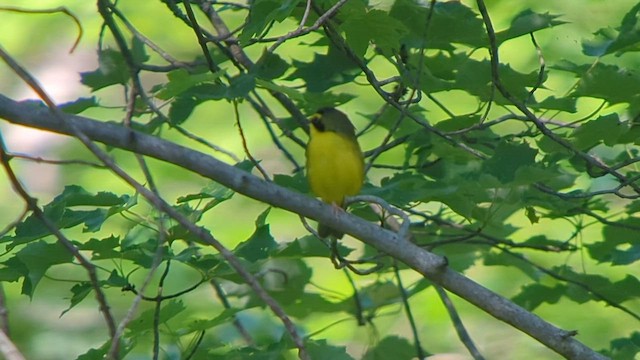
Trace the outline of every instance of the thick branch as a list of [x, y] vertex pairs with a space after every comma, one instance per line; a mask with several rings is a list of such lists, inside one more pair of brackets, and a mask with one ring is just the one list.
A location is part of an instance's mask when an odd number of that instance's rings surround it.
[[13, 123], [63, 134], [71, 134], [71, 129], [64, 123], [69, 122], [93, 140], [174, 164], [211, 179], [253, 199], [323, 222], [335, 229], [349, 234], [403, 262], [430, 280], [503, 321], [523, 331], [568, 359], [606, 359], [572, 337], [573, 333], [556, 327], [499, 295], [492, 292], [446, 266], [446, 260], [421, 248], [397, 235], [374, 224], [344, 212], [336, 213], [330, 205], [263, 180], [215, 159], [208, 155], [155, 137], [136, 132], [113, 123], [100, 122], [79, 116], [68, 115], [62, 124], [46, 108], [34, 102], [17, 102], [0, 95], [0, 117]]

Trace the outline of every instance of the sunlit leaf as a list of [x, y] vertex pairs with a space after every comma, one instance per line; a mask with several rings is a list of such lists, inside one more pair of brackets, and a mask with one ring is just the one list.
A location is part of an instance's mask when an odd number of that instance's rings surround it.
[[90, 87], [94, 91], [113, 85], [119, 84], [123, 85], [127, 83], [130, 78], [130, 72], [127, 67], [125, 59], [120, 52], [112, 49], [107, 49], [99, 52], [98, 56], [99, 60], [99, 68], [93, 71], [81, 73], [81, 82], [85, 85]]
[[556, 19], [560, 16], [558, 15], [552, 15], [548, 13], [540, 14], [527, 9], [516, 16], [512, 21], [510, 27], [506, 30], [496, 33], [496, 37], [499, 43], [544, 29], [564, 24], [567, 22]]

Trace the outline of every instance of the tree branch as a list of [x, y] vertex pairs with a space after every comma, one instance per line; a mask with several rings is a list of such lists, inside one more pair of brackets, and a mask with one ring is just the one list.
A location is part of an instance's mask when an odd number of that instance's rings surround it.
[[430, 280], [501, 320], [526, 333], [560, 354], [571, 359], [607, 359], [573, 338], [573, 332], [560, 329], [506, 299], [447, 267], [445, 259], [423, 249], [392, 232], [345, 212], [336, 213], [332, 206], [266, 181], [222, 162], [206, 154], [148, 135], [136, 132], [113, 123], [100, 122], [79, 116], [65, 115], [65, 122], [60, 122], [47, 108], [33, 101], [16, 102], [0, 94], [0, 117], [12, 123], [69, 135], [76, 129], [95, 141], [172, 163], [224, 185], [250, 198], [323, 222], [339, 231], [347, 233], [401, 261]]

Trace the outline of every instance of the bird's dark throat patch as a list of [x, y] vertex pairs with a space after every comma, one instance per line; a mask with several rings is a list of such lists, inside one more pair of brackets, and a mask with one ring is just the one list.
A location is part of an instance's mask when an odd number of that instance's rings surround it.
[[321, 120], [319, 116], [312, 116], [310, 120], [312, 125], [319, 131], [322, 132], [326, 131], [325, 130], [325, 126], [323, 122]]

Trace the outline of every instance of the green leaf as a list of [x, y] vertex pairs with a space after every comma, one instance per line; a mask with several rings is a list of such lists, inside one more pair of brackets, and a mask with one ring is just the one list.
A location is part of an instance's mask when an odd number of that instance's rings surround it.
[[147, 62], [150, 58], [148, 54], [146, 53], [145, 44], [138, 36], [133, 36], [132, 39], [131, 54], [134, 62], [139, 65]]
[[571, 94], [572, 97], [591, 97], [603, 99], [607, 101], [611, 104], [626, 103], [634, 103], [639, 101], [640, 93], [640, 74], [635, 70], [623, 68], [617, 65], [611, 65], [600, 62], [593, 64], [578, 65], [567, 61], [562, 61], [555, 67], [558, 69], [575, 73], [580, 79], [576, 88]]
[[262, 34], [272, 22], [281, 22], [291, 15], [292, 12], [301, 1], [302, 0], [255, 0], [251, 4], [248, 21], [243, 27], [243, 29], [239, 36], [239, 41], [242, 43], [246, 43], [254, 37]]
[[[400, 138], [404, 136], [414, 134], [422, 129], [422, 127], [412, 120], [403, 115], [396, 109], [388, 106], [382, 113], [375, 114], [369, 117], [374, 121], [375, 120], [377, 125], [392, 132], [394, 138]], [[417, 113], [417, 109], [413, 109]]]
[[[455, 87], [463, 90], [472, 95], [476, 96], [482, 101], [494, 101], [500, 104], [511, 105], [511, 102], [505, 99], [500, 95], [496, 96], [496, 92], [493, 89], [491, 76], [491, 63], [487, 60], [478, 61], [470, 59], [465, 60], [467, 61], [461, 62], [455, 80]], [[529, 97], [529, 88], [539, 85], [539, 74], [537, 70], [526, 74], [515, 71], [510, 65], [500, 64], [499, 69], [500, 78], [503, 84], [513, 96], [523, 101]], [[544, 77], [542, 83], [546, 80], [546, 76]]]
[[262, 88], [280, 93], [282, 93], [286, 95], [290, 98], [295, 101], [300, 101], [304, 99], [304, 94], [297, 89], [288, 86], [278, 85], [271, 82], [263, 80], [259, 78], [256, 78], [256, 85]]
[[249, 239], [239, 244], [234, 250], [235, 255], [251, 262], [254, 262], [268, 258], [270, 253], [277, 247], [277, 244], [270, 233], [270, 225], [265, 223], [266, 218], [270, 211], [270, 207], [260, 215], [256, 221], [256, 229]]
[[327, 107], [336, 107], [346, 103], [357, 97], [357, 95], [345, 93], [334, 93], [330, 91], [326, 91], [321, 93], [311, 92], [305, 92], [303, 100], [298, 103], [307, 113], [315, 113], [319, 109]]
[[[477, 244], [455, 243], [433, 249], [433, 252], [439, 255], [447, 257], [449, 267], [459, 272], [463, 272], [477, 263], [477, 262], [486, 251], [486, 246]], [[428, 243], [431, 241], [438, 241], [431, 236], [427, 236], [426, 239], [419, 238], [420, 242]], [[445, 236], [448, 234], [444, 234], [440, 239], [446, 241], [447, 239], [451, 239], [451, 236]], [[460, 237], [461, 236], [459, 232], [454, 235]]]
[[354, 360], [347, 352], [345, 346], [333, 346], [328, 344], [326, 340], [322, 339], [323, 340], [309, 340], [305, 341], [305, 346], [307, 350], [310, 357], [315, 360]]
[[530, 206], [526, 206], [528, 207], [525, 207], [525, 213], [531, 224], [535, 224], [539, 222], [540, 219], [536, 212], [535, 208]]
[[24, 277], [28, 276], [29, 270], [25, 264], [17, 257], [13, 256], [7, 260], [2, 263], [3, 266], [0, 270], [0, 281], [9, 282], [15, 282], [19, 280]]
[[[152, 329], [154, 325], [155, 309], [149, 309], [140, 314], [137, 318], [131, 321], [127, 326], [128, 329], [133, 332], [133, 335], [142, 336], [147, 336], [143, 333]], [[159, 324], [163, 324], [182, 313], [186, 308], [182, 301], [178, 300], [170, 300], [164, 303], [166, 304], [160, 309], [158, 320]]]
[[213, 84], [221, 77], [222, 73], [217, 73], [213, 74], [209, 72], [197, 73], [191, 73], [184, 69], [180, 68], [172, 71], [167, 74], [168, 82], [161, 87], [155, 89], [156, 91], [156, 97], [162, 100], [168, 100], [184, 93], [198, 85], [207, 84]]
[[628, 129], [626, 125], [620, 122], [617, 114], [608, 114], [610, 115], [601, 116], [594, 120], [586, 122], [574, 130], [572, 143], [579, 149], [585, 150], [601, 143], [610, 146], [615, 145], [620, 135]]
[[[110, 192], [100, 192], [96, 194], [89, 193], [79, 186], [66, 186], [63, 193], [59, 195], [50, 203], [44, 206], [43, 211], [45, 217], [60, 229], [70, 228], [85, 223], [84, 232], [91, 232], [99, 230], [106, 219], [111, 216], [124, 210], [133, 204], [135, 199], [124, 196], [119, 197]], [[11, 242], [9, 248], [48, 236], [51, 232], [35, 214], [32, 214], [15, 227], [15, 235], [0, 237], [0, 242]], [[105, 209], [100, 209], [78, 211], [69, 209], [76, 206], [85, 207], [109, 207]]]
[[501, 31], [496, 33], [496, 37], [499, 44], [500, 44], [508, 40], [532, 33], [537, 31], [567, 23], [564, 21], [556, 20], [560, 15], [552, 15], [548, 13], [543, 14], [535, 13], [531, 9], [527, 9], [517, 15], [512, 21], [511, 25], [507, 30]]
[[[369, 285], [359, 289], [359, 297], [363, 311], [373, 312], [387, 305], [394, 304], [398, 302], [400, 298], [400, 292], [396, 284], [390, 281], [378, 280], [377, 281]], [[355, 313], [355, 309], [351, 311]]]
[[528, 105], [533, 109], [540, 110], [557, 110], [569, 113], [576, 113], [577, 109], [576, 105], [577, 99], [569, 97], [559, 98], [553, 96], [549, 96], [542, 101], [538, 103], [532, 103]]
[[502, 252], [499, 253], [491, 252], [485, 255], [483, 259], [484, 265], [491, 266], [505, 266], [511, 269], [517, 269], [521, 271], [533, 280], [539, 280], [542, 274], [535, 268], [528, 263], [518, 258], [506, 253]]
[[[261, 279], [263, 286], [281, 305], [286, 306], [290, 304], [295, 304], [299, 302], [310, 280], [312, 272], [311, 268], [301, 259], [292, 259], [278, 258], [266, 262], [260, 266], [263, 273]], [[253, 301], [249, 302], [248, 306], [254, 305], [263, 307], [264, 301], [256, 297], [252, 293]]]
[[118, 258], [122, 255], [118, 250], [120, 243], [120, 238], [115, 236], [111, 236], [101, 239], [93, 238], [86, 242], [77, 245], [80, 250], [91, 251], [92, 253], [92, 259], [96, 260], [101, 259], [105, 259]]
[[400, 49], [400, 40], [408, 31], [402, 23], [381, 10], [374, 9], [367, 11], [359, 11], [360, 9], [354, 10], [358, 7], [350, 7], [341, 11], [341, 16], [344, 20], [341, 29], [345, 32], [346, 41], [357, 56], [363, 58], [371, 41], [377, 49], [387, 56], [391, 56]]
[[[272, 255], [275, 257], [287, 257], [291, 258], [310, 257], [320, 257], [325, 258], [330, 255], [330, 250], [317, 238], [311, 235], [307, 235], [294, 241], [280, 245], [277, 252]], [[339, 253], [343, 256], [347, 256], [355, 250], [350, 248], [339, 242], [337, 246]]]
[[595, 32], [595, 37], [591, 40], [587, 40], [583, 41], [583, 53], [590, 56], [600, 57], [608, 54], [617, 53], [617, 55], [627, 52], [640, 50], [640, 23], [638, 20], [638, 15], [640, 11], [640, 4], [637, 4], [625, 15], [619, 28], [615, 30], [610, 28], [602, 28]]
[[303, 80], [306, 84], [308, 91], [320, 93], [325, 91], [332, 87], [337, 85], [351, 82], [361, 73], [361, 69], [356, 66], [351, 59], [347, 57], [344, 53], [333, 46], [329, 46], [327, 54], [323, 55], [315, 53], [312, 62], [293, 61], [293, 66], [295, 69], [292, 74], [287, 77], [287, 80]]
[[41, 240], [27, 245], [22, 249], [16, 253], [16, 257], [25, 265], [28, 270], [28, 274], [24, 281], [22, 293], [32, 297], [37, 285], [49, 268], [55, 265], [69, 263], [72, 261], [73, 257], [69, 251], [62, 245], [57, 242], [52, 244], [47, 243]]
[[282, 174], [278, 174], [274, 175], [273, 180], [276, 184], [287, 188], [295, 190], [301, 193], [310, 193], [310, 189], [305, 174], [301, 171], [292, 176]]
[[[576, 283], [567, 283], [568, 290], [567, 295], [576, 302], [581, 303], [591, 300], [603, 301], [598, 297], [593, 294], [598, 293], [613, 302], [619, 304], [640, 297], [640, 281], [635, 277], [631, 275], [627, 275], [624, 279], [614, 282], [606, 276], [577, 273], [567, 266], [560, 266], [550, 269], [553, 271]], [[587, 285], [586, 290], [581, 284]]]
[[110, 192], [100, 192], [93, 194], [88, 192], [81, 187], [76, 185], [70, 185], [65, 187], [64, 192], [56, 197], [51, 204], [63, 203], [67, 206], [114, 206], [126, 204], [129, 199], [128, 195], [120, 197]]
[[239, 98], [243, 98], [248, 95], [248, 93], [255, 89], [256, 85], [256, 80], [255, 75], [251, 74], [244, 73], [230, 79], [230, 84], [225, 95], [225, 98], [230, 100]]
[[473, 115], [464, 115], [458, 116], [438, 122], [435, 126], [438, 129], [447, 132], [457, 131], [471, 127], [480, 123], [481, 119], [480, 115], [471, 114]]
[[251, 68], [251, 73], [255, 74], [256, 77], [263, 79], [270, 80], [278, 78], [282, 76], [288, 69], [290, 65], [278, 55], [265, 51], [254, 67]]
[[227, 187], [216, 182], [212, 181], [197, 194], [191, 194], [179, 197], [178, 196], [177, 203], [179, 204], [194, 201], [208, 200], [202, 211], [206, 211], [232, 198], [235, 192]]
[[112, 49], [101, 50], [98, 54], [99, 60], [99, 68], [90, 72], [81, 72], [81, 82], [85, 85], [90, 87], [94, 91], [113, 85], [119, 84], [126, 85], [130, 78], [130, 73], [125, 60], [121, 53]]
[[547, 251], [551, 251], [556, 252], [566, 250], [572, 250], [576, 247], [572, 245], [565, 241], [554, 240], [550, 239], [543, 235], [537, 235], [532, 237], [521, 243], [523, 245], [533, 247]]
[[628, 265], [640, 260], [640, 244], [635, 244], [627, 249], [623, 250], [616, 249], [610, 254], [611, 260], [612, 265]]
[[303, 319], [321, 314], [326, 314], [329, 316], [335, 316], [336, 314], [353, 312], [354, 308], [354, 299], [351, 297], [340, 302], [329, 301], [321, 295], [313, 293], [305, 292], [298, 295], [295, 301], [290, 301], [284, 305], [286, 313], [297, 319]]
[[196, 107], [197, 106], [202, 103], [202, 100], [196, 99], [192, 97], [184, 96], [179, 96], [173, 101], [171, 103], [169, 110], [168, 117], [170, 124], [174, 126], [179, 125], [185, 122], [193, 112]]
[[378, 196], [391, 203], [401, 206], [408, 204], [418, 199], [423, 199], [430, 195], [433, 196], [433, 190], [438, 184], [433, 183], [422, 176], [417, 174], [412, 174], [408, 173], [397, 173], [390, 177], [383, 178], [381, 181], [381, 187], [378, 188], [368, 187], [362, 192], [366, 194]]
[[208, 254], [207, 255], [203, 255], [191, 257], [181, 260], [198, 270], [205, 274], [216, 268], [222, 262], [219, 256]]
[[636, 360], [637, 356], [640, 352], [640, 332], [635, 331], [627, 338], [616, 338], [610, 342], [610, 349], [599, 351], [604, 355], [612, 359], [621, 360]]
[[234, 318], [242, 309], [227, 308], [220, 312], [214, 319], [199, 319], [189, 323], [187, 327], [187, 332], [198, 332], [208, 330], [217, 326], [227, 324], [234, 319]]
[[[631, 217], [626, 219], [610, 224], [604, 226], [602, 231], [603, 237], [603, 241], [585, 244], [591, 258], [599, 262], [613, 262], [614, 258], [621, 263], [629, 255], [633, 258], [633, 246], [637, 244], [638, 232], [640, 232], [640, 219]], [[626, 250], [630, 250], [629, 254], [625, 254]]]
[[101, 282], [101, 284], [108, 285], [108, 286], [117, 287], [121, 288], [129, 285], [129, 284], [128, 280], [119, 274], [116, 270], [112, 270], [107, 280]]
[[92, 284], [89, 282], [82, 282], [77, 284], [76, 284], [71, 288], [72, 296], [70, 302], [70, 306], [61, 313], [61, 317], [66, 314], [66, 313], [85, 299], [87, 295], [88, 295], [92, 292], [93, 288]]
[[[8, 235], [4, 236], [0, 239], [0, 243], [10, 242], [7, 246], [7, 250], [11, 250], [13, 247], [39, 239], [44, 237], [50, 235], [50, 231], [40, 219], [35, 215], [33, 214], [28, 216], [25, 220], [16, 225], [15, 230], [15, 235], [13, 236]], [[54, 221], [60, 218], [63, 208], [59, 207], [50, 207], [44, 209], [44, 213], [47, 218]]]
[[[83, 354], [79, 355], [75, 360], [103, 360], [110, 348], [111, 343], [112, 342], [108, 341], [99, 348], [98, 349], [92, 348]], [[124, 355], [126, 353], [121, 350], [120, 355]]]
[[100, 106], [99, 105], [95, 97], [90, 97], [88, 98], [79, 98], [71, 102], [64, 103], [57, 106], [63, 111], [68, 114], [78, 114], [90, 108], [96, 107]]
[[531, 284], [522, 287], [519, 294], [512, 298], [512, 301], [530, 311], [534, 310], [543, 303], [555, 304], [564, 296], [568, 288], [564, 285], [557, 285], [553, 288], [538, 284]]
[[380, 341], [375, 347], [369, 349], [362, 358], [364, 360], [375, 360], [398, 359], [413, 359], [416, 355], [416, 348], [405, 338], [401, 338], [397, 336], [387, 336]]
[[[604, 293], [607, 297], [609, 299], [615, 303], [619, 304], [623, 302], [640, 298], [640, 280], [636, 277], [632, 275], [627, 275], [625, 278], [619, 281], [607, 284], [601, 288], [597, 288], [599, 291]], [[586, 283], [593, 287], [593, 282], [590, 281]], [[608, 278], [606, 282], [610, 282]]]
[[[453, 44], [462, 44], [474, 47], [486, 46], [487, 42], [486, 32], [482, 21], [476, 12], [461, 2], [457, 1], [448, 1], [444, 2], [436, 2], [433, 16], [429, 24], [426, 41], [421, 40], [424, 36], [425, 32], [424, 25], [426, 22], [428, 10], [417, 12], [404, 12], [402, 7], [395, 11], [391, 10], [394, 17], [407, 19], [403, 22], [414, 31], [412, 31], [418, 42], [415, 47], [427, 46], [432, 49], [441, 49], [449, 51], [453, 51], [455, 48]], [[405, 9], [407, 1], [403, 2]], [[413, 22], [412, 26], [408, 25], [409, 22]]]
[[216, 101], [217, 100], [224, 99], [228, 90], [228, 87], [222, 84], [223, 83], [203, 83], [195, 85], [184, 92], [179, 97], [189, 98], [193, 99], [197, 105], [205, 101], [212, 100]]
[[[141, 226], [140, 226], [129, 231], [120, 243], [120, 257], [131, 261], [135, 264], [139, 265], [147, 269], [151, 267], [158, 251], [159, 241], [156, 230]], [[167, 249], [166, 246], [162, 251], [166, 252], [159, 255], [166, 255]], [[111, 254], [105, 254], [105, 256], [109, 256]]]
[[537, 150], [533, 149], [526, 144], [520, 144], [516, 145], [508, 143], [501, 142], [496, 149], [494, 155], [484, 163], [483, 168], [486, 172], [493, 175], [503, 183], [508, 183], [514, 180], [518, 171], [526, 166], [533, 165], [535, 164], [535, 157], [537, 153]]

